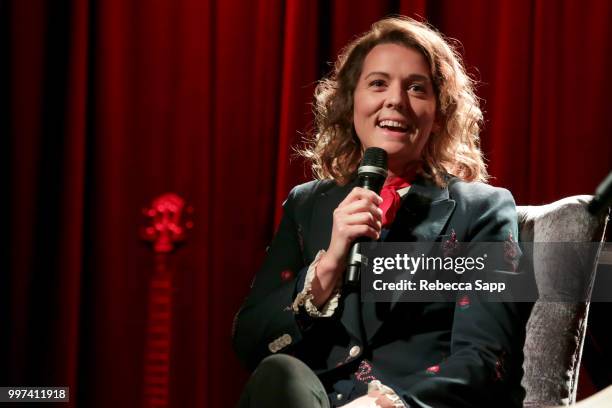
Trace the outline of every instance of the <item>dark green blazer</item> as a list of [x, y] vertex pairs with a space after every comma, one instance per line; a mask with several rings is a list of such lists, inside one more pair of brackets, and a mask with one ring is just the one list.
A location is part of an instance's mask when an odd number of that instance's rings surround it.
[[[310, 182], [294, 187], [284, 205], [284, 214], [277, 233], [268, 249], [267, 256], [253, 283], [251, 292], [236, 317], [233, 336], [234, 347], [240, 359], [252, 370], [269, 354], [280, 352], [296, 356], [312, 368], [326, 387], [333, 405], [341, 406], [367, 392], [367, 382], [376, 379], [395, 390], [409, 406], [460, 407], [499, 406], [520, 407], [525, 396], [521, 384], [525, 326], [532, 304], [489, 302], [472, 299], [453, 302], [421, 303], [361, 303], [359, 291], [343, 290], [339, 307], [331, 318], [310, 318], [304, 311], [295, 315], [291, 308], [295, 296], [302, 289], [306, 270], [319, 250], [328, 248], [331, 236], [333, 211], [355, 185], [338, 186], [332, 180]], [[443, 242], [451, 238], [460, 242], [511, 242], [518, 236], [515, 203], [509, 191], [480, 183], [469, 183], [453, 179], [447, 188], [440, 188], [423, 180], [414, 183], [402, 201], [402, 205], [386, 237], [386, 241], [404, 241]]]

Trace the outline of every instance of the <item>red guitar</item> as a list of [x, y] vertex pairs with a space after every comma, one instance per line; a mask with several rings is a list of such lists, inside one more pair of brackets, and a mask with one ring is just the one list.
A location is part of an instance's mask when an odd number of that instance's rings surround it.
[[193, 211], [191, 207], [185, 208], [185, 201], [176, 194], [167, 193], [154, 199], [149, 208], [143, 210], [143, 214], [147, 217], [148, 225], [142, 229], [141, 235], [144, 240], [150, 242], [155, 255], [155, 269], [149, 284], [147, 333], [145, 342], [143, 408], [167, 408], [169, 404], [170, 369], [172, 328], [172, 301], [174, 268], [168, 261], [168, 257], [176, 248], [177, 244], [184, 242], [187, 230], [193, 226], [192, 221], [184, 221], [184, 213], [190, 215]]

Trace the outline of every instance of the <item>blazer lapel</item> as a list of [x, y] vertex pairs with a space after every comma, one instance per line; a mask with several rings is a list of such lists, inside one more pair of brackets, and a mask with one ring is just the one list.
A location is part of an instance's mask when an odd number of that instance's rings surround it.
[[[448, 188], [441, 188], [431, 184], [417, 182], [411, 186], [409, 191], [402, 201], [402, 205], [390, 230], [385, 240], [387, 242], [420, 242], [429, 243], [433, 246], [449, 219], [455, 207], [455, 201], [449, 198]], [[389, 305], [384, 305], [372, 303], [363, 304], [364, 326], [367, 334], [368, 342], [372, 339], [389, 314], [397, 304], [403, 293], [396, 290]], [[398, 280], [405, 279], [410, 279], [411, 275], [408, 271], [398, 276]]]
[[440, 188], [434, 185], [414, 183], [404, 198], [395, 220], [385, 241], [390, 242], [431, 242], [436, 240], [450, 217], [455, 206], [455, 201], [449, 198], [448, 188]]

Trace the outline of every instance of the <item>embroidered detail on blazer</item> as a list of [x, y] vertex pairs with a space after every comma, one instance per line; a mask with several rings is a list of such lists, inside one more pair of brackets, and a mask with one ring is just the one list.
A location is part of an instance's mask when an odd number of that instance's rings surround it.
[[282, 281], [285, 282], [292, 280], [294, 276], [294, 272], [290, 269], [286, 269], [282, 271], [281, 270], [280, 276]]
[[457, 235], [454, 229], [451, 229], [450, 237], [444, 242], [442, 247], [443, 253], [444, 256], [447, 257], [455, 255], [457, 251], [459, 246], [459, 242], [457, 239]]
[[510, 265], [511, 269], [513, 272], [517, 270], [519, 261], [519, 256], [520, 250], [517, 243], [514, 238], [512, 232], [509, 232], [508, 236], [504, 242], [504, 259], [506, 263]]
[[464, 310], [470, 307], [471, 303], [469, 296], [465, 295], [466, 296], [462, 296], [457, 302], [458, 307], [459, 305], [460, 310]]
[[441, 360], [439, 364], [436, 364], [431, 366], [426, 369], [426, 373], [428, 374], [435, 375], [439, 373], [440, 369], [440, 364], [444, 363], [447, 360], [448, 356], [446, 353], [442, 353], [441, 358]]
[[506, 374], [505, 362], [507, 353], [505, 352], [507, 351], [502, 351], [497, 359], [495, 363], [495, 376], [494, 380], [499, 381], [503, 380]]
[[358, 381], [364, 382], [366, 383], [378, 379], [373, 375], [371, 374], [372, 370], [372, 366], [371, 365], [367, 360], [362, 360], [356, 372], [355, 371], [355, 376]]
[[426, 369], [426, 373], [436, 375], [440, 370], [440, 366], [438, 365], [435, 365], [431, 366]]

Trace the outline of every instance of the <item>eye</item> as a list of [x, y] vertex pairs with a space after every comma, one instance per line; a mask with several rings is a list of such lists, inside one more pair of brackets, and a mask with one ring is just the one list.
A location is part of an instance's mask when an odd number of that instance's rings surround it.
[[374, 79], [368, 83], [368, 86], [371, 87], [377, 88], [384, 87], [386, 84], [384, 80], [382, 79]]
[[427, 88], [424, 84], [420, 83], [412, 83], [408, 88], [408, 90], [416, 93], [425, 93], [427, 92]]

